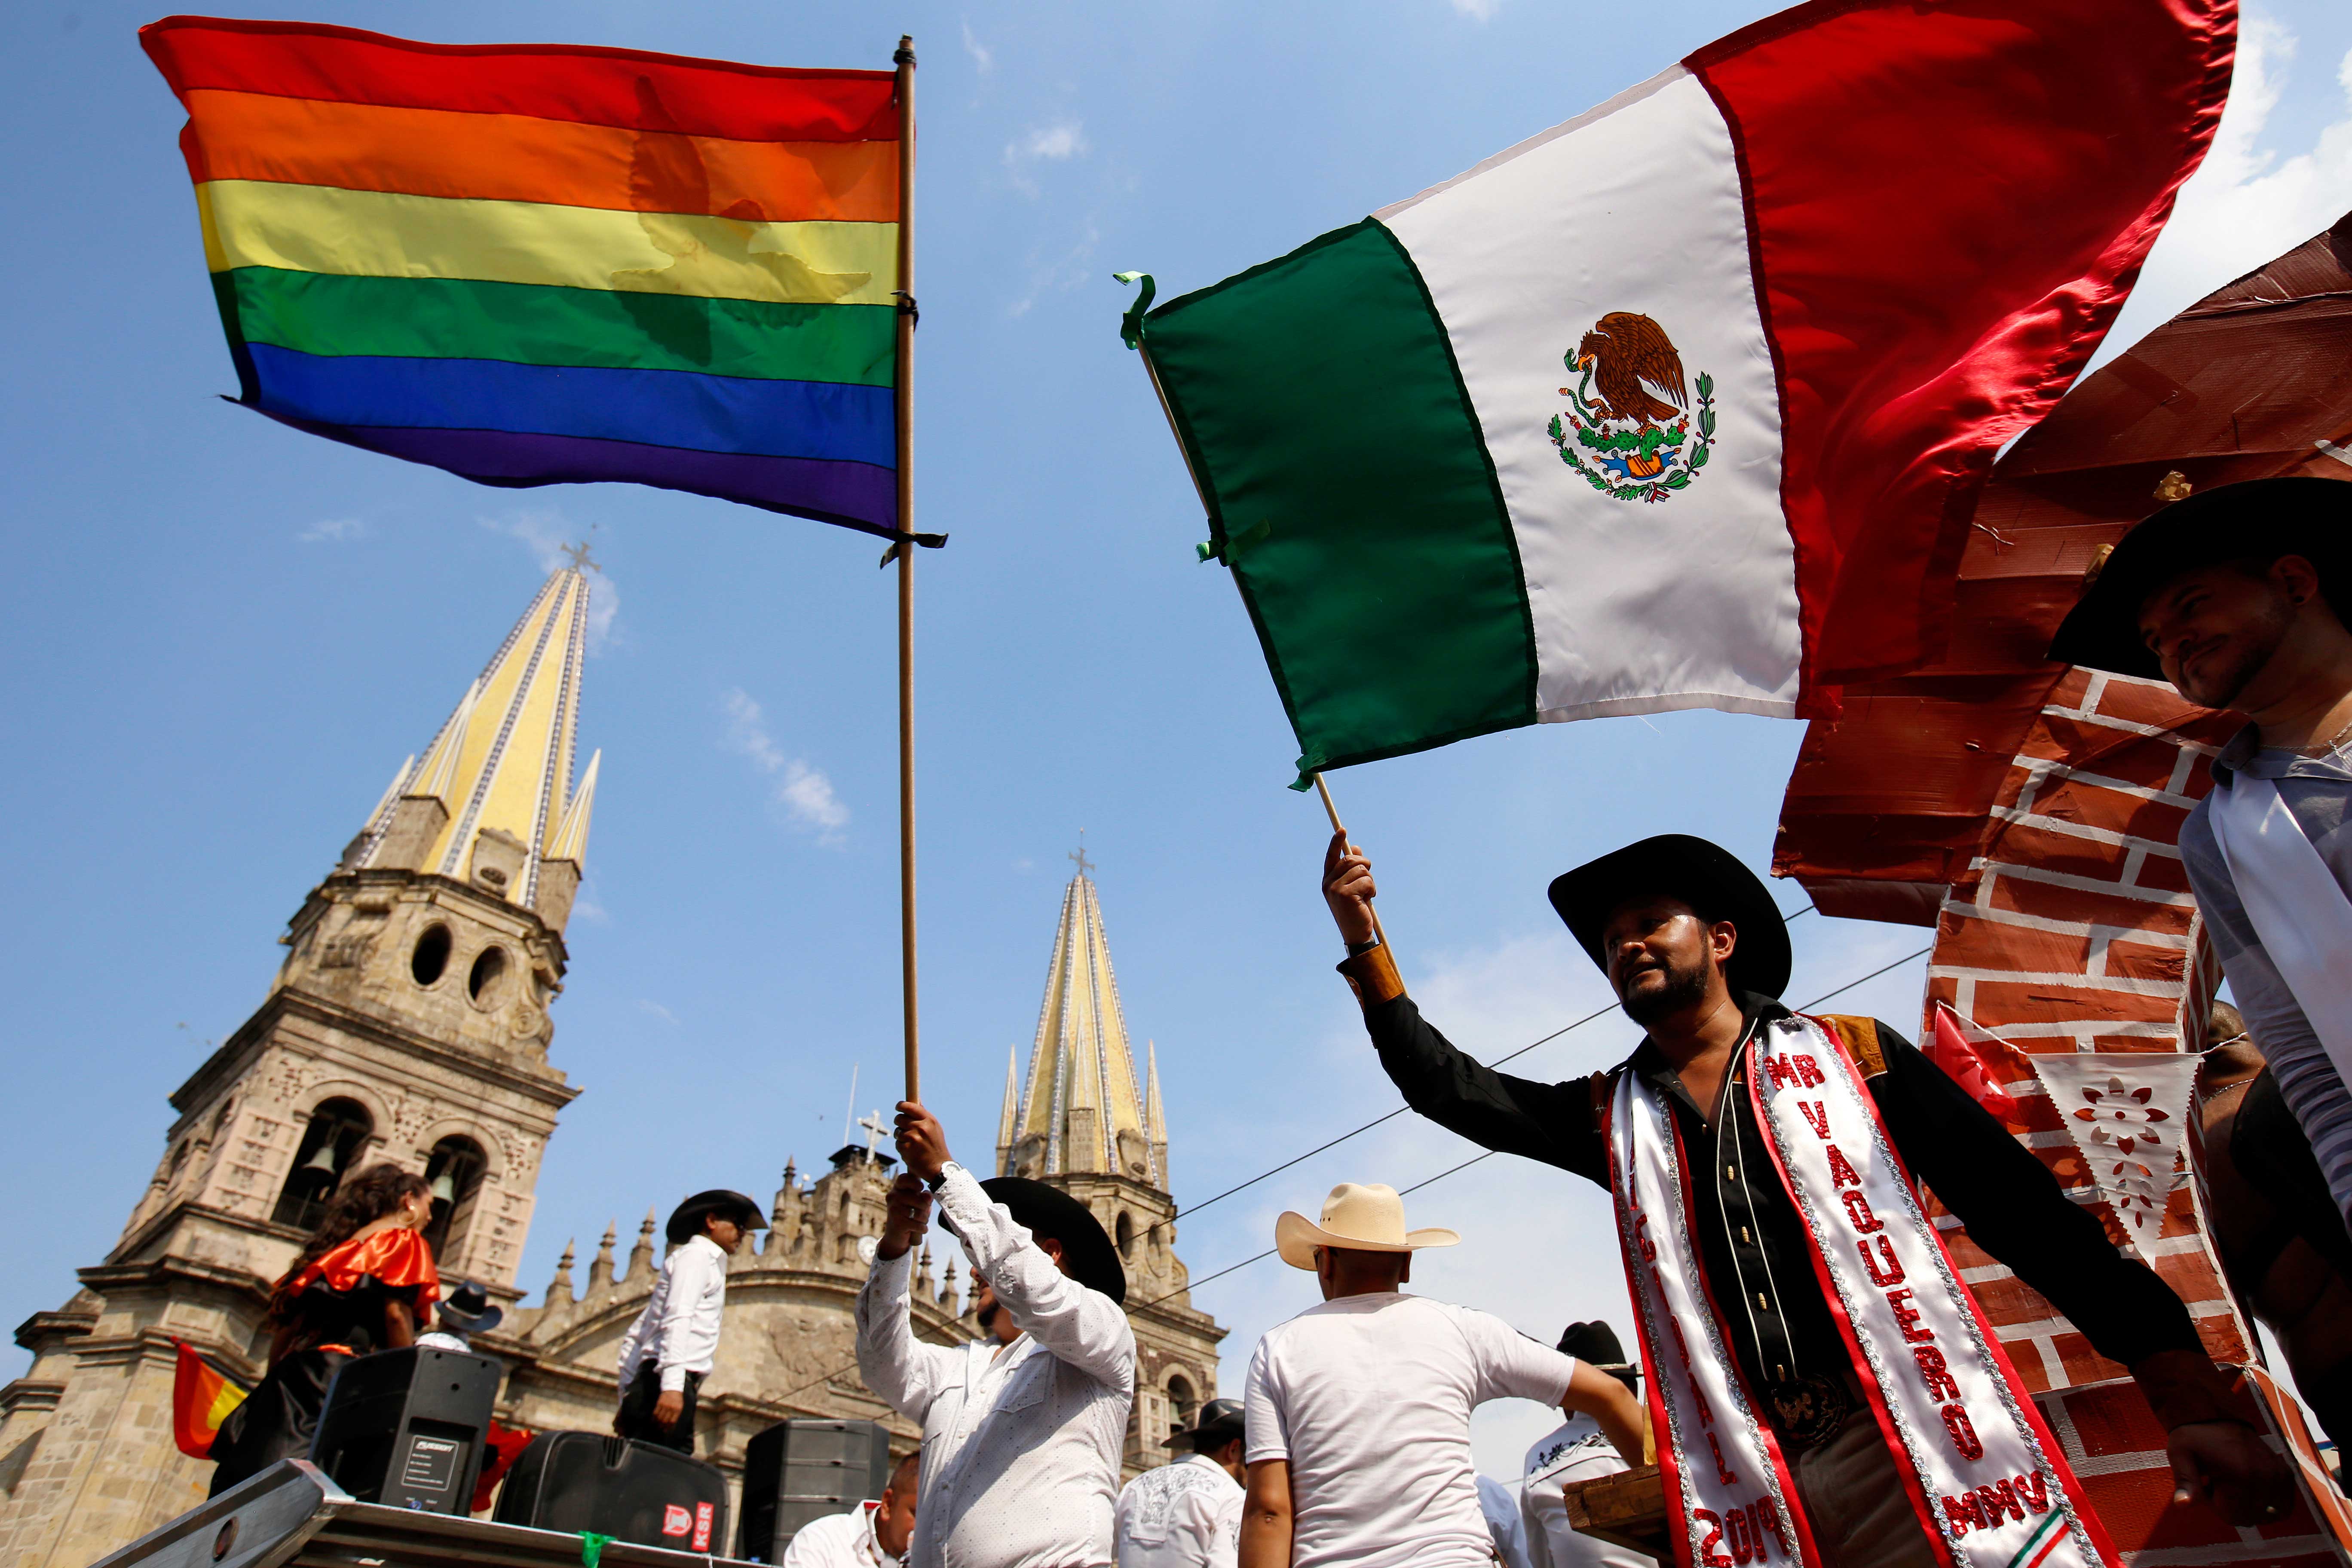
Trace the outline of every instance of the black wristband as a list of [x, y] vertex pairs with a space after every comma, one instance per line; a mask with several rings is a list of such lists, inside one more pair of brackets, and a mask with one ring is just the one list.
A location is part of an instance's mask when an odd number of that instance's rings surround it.
[[1350, 942], [1347, 944], [1346, 953], [1349, 958], [1353, 958], [1373, 950], [1382, 945], [1380, 938], [1376, 936], [1360, 942]]

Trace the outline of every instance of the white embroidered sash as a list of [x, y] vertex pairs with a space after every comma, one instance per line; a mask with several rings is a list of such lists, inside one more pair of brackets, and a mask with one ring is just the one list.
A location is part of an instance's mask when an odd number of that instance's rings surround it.
[[[2032, 1402], [1977, 1310], [1911, 1188], [1842, 1043], [1812, 1020], [1790, 1017], [1760, 1025], [1749, 1051], [1748, 1093], [1784, 1186], [1807, 1227], [1814, 1269], [1916, 1513], [1950, 1568], [2109, 1568], [2117, 1559]], [[1687, 1168], [1668, 1105], [1633, 1072], [1617, 1081], [1608, 1128], [1620, 1228], [1643, 1345], [1679, 1561], [1685, 1568], [1719, 1568], [1774, 1561], [1773, 1549], [1812, 1568], [1821, 1562], [1774, 1432], [1759, 1418], [1707, 1293], [1693, 1238]]]
[[2352, 1085], [2352, 976], [2347, 976], [2346, 957], [2352, 952], [2352, 901], [2271, 780], [2238, 772], [2216, 775], [2209, 817], [2241, 902], [2266, 952], [2342, 1077]]

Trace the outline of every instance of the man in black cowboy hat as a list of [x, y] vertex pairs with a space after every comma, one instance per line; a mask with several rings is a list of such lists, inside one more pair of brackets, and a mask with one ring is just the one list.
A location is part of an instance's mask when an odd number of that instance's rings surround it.
[[671, 1215], [665, 1231], [673, 1248], [661, 1268], [646, 1304], [622, 1342], [618, 1365], [622, 1401], [613, 1429], [621, 1436], [662, 1445], [690, 1455], [694, 1448], [698, 1389], [713, 1366], [721, 1327], [728, 1258], [739, 1250], [747, 1233], [768, 1226], [758, 1205], [742, 1193], [715, 1188], [688, 1197]]
[[[951, 1158], [941, 1125], [916, 1101], [898, 1106], [895, 1140], [906, 1169], [893, 1184], [873, 1270], [856, 1302], [857, 1362], [866, 1387], [923, 1427], [923, 1473], [908, 1568], [993, 1568], [999, 1564], [1108, 1564], [1113, 1559], [1118, 1478], [1135, 1384], [1136, 1342], [1123, 1309], [1127, 1284], [1116, 1247], [1089, 1209], [1055, 1187], [1017, 1177], [981, 1181]], [[967, 1256], [975, 1289], [971, 1307], [985, 1338], [952, 1348], [917, 1342], [909, 1321], [913, 1250], [926, 1231], [934, 1194]]]
[[1239, 1527], [1245, 1496], [1244, 1404], [1239, 1400], [1218, 1398], [1204, 1403], [1192, 1424], [1171, 1436], [1166, 1446], [1182, 1451], [1176, 1462], [1143, 1472], [1122, 1489], [1116, 1507], [1117, 1568], [1233, 1568], [1237, 1562]]
[[[1370, 862], [1337, 835], [1327, 855], [1323, 890], [1350, 954], [1340, 969], [1356, 991], [1383, 1066], [1412, 1108], [1476, 1142], [1574, 1171], [1613, 1193], [1635, 1282], [1654, 1401], [1750, 1405], [1770, 1436], [1750, 1430], [1745, 1467], [1729, 1429], [1707, 1433], [1714, 1469], [1782, 1500], [1791, 1521], [1759, 1501], [1753, 1524], [1807, 1532], [1828, 1568], [1937, 1564], [1941, 1500], [1956, 1531], [2005, 1531], [1960, 1496], [1933, 1500], [1913, 1472], [1951, 1460], [1939, 1444], [1896, 1457], [1881, 1436], [1874, 1406], [1943, 1398], [1951, 1447], [2016, 1453], [2030, 1473], [2067, 1483], [2063, 1462], [2017, 1413], [2025, 1397], [2011, 1377], [1976, 1383], [1975, 1369], [1999, 1363], [1916, 1203], [1885, 1185], [1881, 1173], [1900, 1168], [1926, 1181], [1979, 1245], [2062, 1310], [2100, 1352], [2128, 1366], [2169, 1431], [2179, 1498], [2200, 1492], [2232, 1519], [2251, 1522], [2282, 1512], [2293, 1490], [2284, 1468], [2240, 1418], [2179, 1299], [2144, 1266], [2119, 1254], [2099, 1225], [1988, 1111], [1886, 1025], [1871, 1019], [1799, 1020], [1779, 999], [1791, 967], [1786, 925], [1760, 879], [1717, 845], [1672, 834], [1637, 842], [1561, 876], [1550, 887], [1552, 905], [1648, 1037], [1612, 1074], [1548, 1085], [1493, 1071], [1457, 1049], [1420, 1016], [1372, 929]], [[1801, 1102], [1822, 1136], [1801, 1149], [1783, 1126], [1785, 1072], [1803, 1072]], [[1844, 1334], [1863, 1311], [1879, 1314], [1874, 1366], [1859, 1363]], [[1833, 1310], [1822, 1277], [1851, 1277], [1857, 1238], [1869, 1279]], [[1659, 1336], [1671, 1332], [1675, 1380], [1659, 1388]], [[1918, 1390], [1895, 1361], [1919, 1341]], [[2087, 1537], [2059, 1554], [2094, 1560]]]
[[417, 1337], [416, 1345], [471, 1354], [470, 1340], [473, 1335], [492, 1331], [503, 1321], [503, 1310], [488, 1301], [487, 1289], [479, 1281], [467, 1279], [438, 1305], [435, 1329]]
[[2053, 642], [2051, 658], [2090, 668], [2171, 682], [2190, 702], [2242, 713], [2250, 721], [2212, 762], [2213, 788], [2196, 806], [2178, 838], [2186, 870], [2237, 1001], [2284, 1099], [2307, 1134], [2339, 1212], [2352, 1224], [2352, 980], [2343, 959], [2352, 942], [2352, 486], [2316, 478], [2279, 478], [2212, 488], [2170, 505], [2138, 523], [2100, 564]]

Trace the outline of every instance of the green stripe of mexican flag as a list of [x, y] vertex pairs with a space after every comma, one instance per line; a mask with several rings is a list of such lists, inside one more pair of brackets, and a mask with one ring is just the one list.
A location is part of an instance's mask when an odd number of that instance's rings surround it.
[[[1235, 571], [1286, 708], [1353, 761], [1528, 722], [1535, 704], [1536, 659], [1516, 540], [1477, 421], [1421, 275], [1390, 230], [1370, 218], [1192, 298], [1185, 312], [1150, 324], [1150, 352], [1198, 473], [1214, 473], [1224, 563]], [[1368, 418], [1397, 438], [1370, 445], [1360, 438]], [[1254, 438], [1269, 426], [1286, 432], [1278, 447]], [[1255, 346], [1246, 358], [1221, 351], [1240, 342]], [[1349, 383], [1350, 396], [1331, 396], [1334, 376]]]
[[1612, 100], [1375, 216], [1142, 315], [1137, 333], [1210, 515], [1213, 551], [1234, 574], [1302, 749], [1302, 774], [1533, 722], [1704, 706], [1780, 717], [1833, 712], [1836, 684], [1911, 668], [1937, 651], [1973, 500], [1998, 447], [2051, 406], [2104, 333], [2220, 114], [2233, 38], [2230, 0], [1987, 0], [1966, 13], [1896, 0], [1816, 0], [1716, 45]]

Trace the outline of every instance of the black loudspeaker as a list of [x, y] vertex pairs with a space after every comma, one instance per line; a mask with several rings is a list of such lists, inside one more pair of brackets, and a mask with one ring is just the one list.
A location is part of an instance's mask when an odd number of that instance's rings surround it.
[[742, 1521], [736, 1555], [750, 1562], [780, 1563], [786, 1546], [802, 1527], [819, 1517], [848, 1511], [863, 1500], [880, 1498], [892, 1469], [887, 1430], [876, 1421], [788, 1419], [754, 1436], [746, 1446], [742, 1481]]
[[593, 1532], [625, 1542], [706, 1554], [723, 1551], [727, 1513], [725, 1476], [717, 1468], [667, 1447], [592, 1432], [551, 1432], [533, 1438], [502, 1481], [494, 1521], [570, 1533]]
[[457, 1516], [467, 1515], [502, 1372], [499, 1362], [439, 1349], [414, 1347], [352, 1358], [340, 1367], [330, 1387], [310, 1449], [310, 1459], [352, 1496], [362, 1501]]

